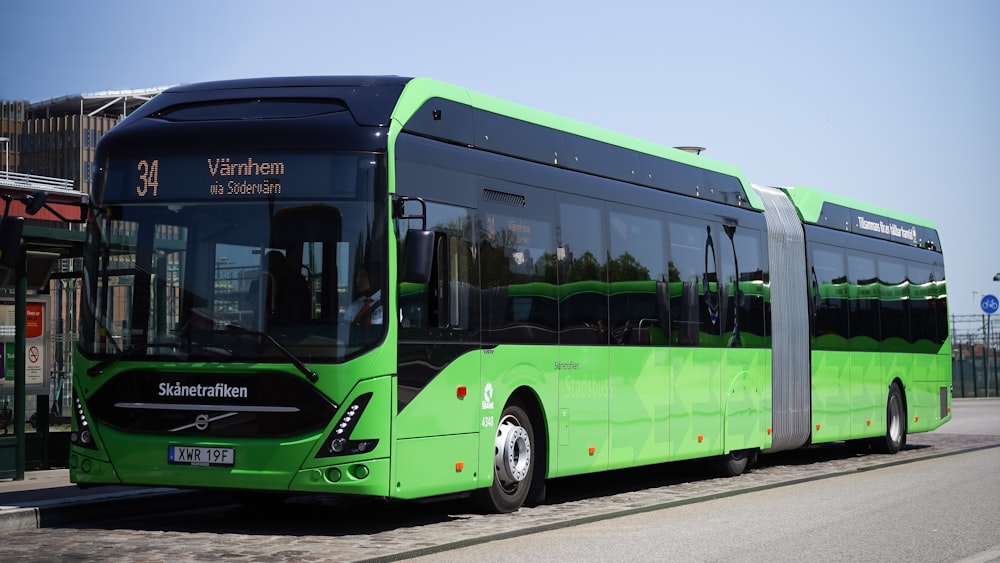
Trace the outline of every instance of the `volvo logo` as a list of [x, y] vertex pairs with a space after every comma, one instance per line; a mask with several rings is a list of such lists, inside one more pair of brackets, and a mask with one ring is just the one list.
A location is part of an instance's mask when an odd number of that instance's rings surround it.
[[213, 416], [207, 413], [202, 413], [197, 415], [193, 423], [183, 425], [169, 430], [171, 432], [178, 432], [188, 430], [193, 428], [199, 431], [206, 431], [212, 422], [238, 415], [238, 412], [229, 412]]
[[208, 414], [202, 413], [196, 417], [194, 425], [197, 430], [202, 431], [207, 429], [211, 420]]

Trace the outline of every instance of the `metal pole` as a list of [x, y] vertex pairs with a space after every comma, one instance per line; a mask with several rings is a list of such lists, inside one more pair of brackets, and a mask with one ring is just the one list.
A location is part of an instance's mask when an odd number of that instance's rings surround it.
[[5, 166], [4, 170], [5, 172], [5, 176], [9, 176], [9, 153], [10, 137], [0, 137], [0, 142], [4, 142], [4, 156]]
[[994, 390], [998, 397], [1000, 397], [1000, 380], [998, 380], [998, 376], [997, 353], [997, 349], [991, 346], [993, 354], [994, 378]]
[[959, 348], [959, 367], [960, 381], [961, 397], [963, 398], [966, 396], [964, 372], [964, 366], [963, 347], [960, 343]]
[[983, 350], [983, 375], [986, 380], [986, 398], [990, 398], [990, 350], [991, 346], [990, 341], [990, 333], [993, 328], [993, 315], [986, 315], [986, 346]]
[[972, 344], [972, 353], [971, 364], [973, 372], [973, 384], [974, 398], [978, 398], [978, 377], [977, 356], [975, 353], [975, 346], [976, 345]]
[[15, 370], [15, 401], [14, 412], [15, 434], [17, 442], [16, 451], [16, 473], [15, 480], [24, 480], [26, 463], [25, 424], [26, 396], [25, 382], [26, 306], [26, 295], [27, 291], [26, 276], [26, 266], [27, 256], [22, 245], [15, 269], [16, 282], [15, 299], [15, 342], [14, 346]]

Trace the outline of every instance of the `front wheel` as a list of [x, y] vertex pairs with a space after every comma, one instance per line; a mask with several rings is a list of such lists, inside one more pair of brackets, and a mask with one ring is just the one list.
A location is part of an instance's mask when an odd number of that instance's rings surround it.
[[494, 448], [494, 477], [491, 487], [478, 491], [480, 503], [487, 512], [506, 513], [515, 511], [522, 506], [528, 496], [536, 461], [533, 449], [534, 435], [532, 424], [523, 406], [517, 400], [512, 400], [503, 410], [495, 435]]
[[901, 390], [897, 384], [893, 383], [890, 387], [887, 401], [886, 422], [886, 433], [884, 437], [874, 439], [872, 445], [876, 452], [894, 454], [901, 450], [906, 443], [907, 425], [906, 409]]

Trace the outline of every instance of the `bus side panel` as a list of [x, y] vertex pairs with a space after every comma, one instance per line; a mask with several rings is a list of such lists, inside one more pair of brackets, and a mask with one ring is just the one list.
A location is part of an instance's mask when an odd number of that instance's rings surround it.
[[559, 390], [558, 466], [560, 476], [607, 470], [609, 458], [609, 380], [608, 373], [609, 351], [608, 347], [572, 346], [561, 346], [559, 350], [558, 376]]
[[[944, 373], [946, 379], [950, 379], [950, 358], [935, 354], [914, 354], [912, 358], [912, 364], [909, 381], [905, 390], [908, 417], [907, 430], [911, 433], [933, 430], [950, 419], [950, 380], [942, 384], [942, 373], [940, 369], [943, 359], [948, 359], [948, 367]], [[942, 410], [942, 394], [944, 398], [945, 406]]]
[[853, 416], [852, 409], [853, 396], [852, 385], [852, 373], [849, 353], [834, 351], [813, 351], [811, 355], [812, 367], [812, 420], [814, 441], [830, 441], [850, 439], [861, 429], [856, 428], [857, 417]]
[[722, 348], [676, 348], [671, 351], [670, 389], [670, 459], [678, 460], [723, 454], [721, 379], [720, 372]]
[[479, 486], [479, 472], [477, 451], [480, 440], [480, 433], [396, 440], [394, 449], [395, 473], [392, 484], [392, 497], [409, 499], [470, 490]]
[[[480, 381], [480, 351], [475, 351], [458, 356], [439, 373], [430, 380], [396, 416], [393, 427], [393, 437], [397, 440], [401, 439], [478, 432], [481, 423], [482, 399], [483, 392]], [[464, 386], [466, 394], [460, 395], [459, 388]]]
[[609, 465], [612, 469], [667, 461], [669, 450], [669, 408], [670, 400], [669, 367], [670, 349], [657, 347], [619, 347], [611, 349], [610, 442], [610, 460]]
[[[953, 395], [952, 380], [953, 376], [952, 369], [953, 362], [949, 353], [937, 354], [937, 370], [939, 391], [940, 395], [939, 400], [940, 416], [940, 423], [943, 424], [951, 419]], [[951, 348], [950, 343], [945, 345], [950, 353]]]
[[[496, 432], [505, 406], [514, 392], [518, 390], [526, 395], [528, 400], [537, 400], [542, 414], [541, 420], [531, 419], [536, 447], [540, 442], [540, 437], [545, 436], [548, 447], [544, 454], [546, 458], [546, 477], [559, 477], [557, 449], [559, 421], [558, 416], [556, 365], [558, 361], [558, 349], [554, 346], [533, 346], [527, 345], [507, 346], [502, 345], [482, 351], [482, 392], [475, 399], [481, 403], [479, 426], [480, 433], [479, 466], [484, 469], [479, 472], [479, 488], [492, 485]], [[540, 453], [535, 448], [533, 455]]]
[[766, 430], [771, 420], [768, 398], [770, 391], [770, 382], [766, 374], [770, 373], [770, 353], [763, 350], [730, 348], [723, 351], [722, 381], [725, 400], [725, 416], [723, 420], [725, 431], [724, 452], [748, 449], [762, 449], [768, 446]]
[[851, 376], [852, 393], [851, 426], [853, 430], [851, 439], [884, 435], [886, 423], [885, 419], [889, 380], [882, 370], [882, 354], [875, 352], [851, 352], [849, 356]]
[[[393, 419], [393, 448], [390, 484], [390, 496], [407, 499], [470, 490], [479, 486], [480, 473], [480, 429], [484, 419], [483, 390], [480, 377], [481, 352], [477, 350], [458, 356], [420, 389]], [[411, 393], [416, 392], [399, 384], [397, 393]]]

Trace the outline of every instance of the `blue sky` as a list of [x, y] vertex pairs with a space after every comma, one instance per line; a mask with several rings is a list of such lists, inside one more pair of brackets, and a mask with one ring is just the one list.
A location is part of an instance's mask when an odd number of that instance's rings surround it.
[[0, 68], [0, 99], [44, 100], [65, 95], [151, 87], [238, 77], [322, 74], [391, 74], [431, 77], [666, 145], [707, 146], [706, 156], [735, 164], [756, 184], [805, 185], [934, 220], [938, 225], [945, 251], [952, 314], [979, 313], [978, 299], [985, 292], [1000, 294], [1000, 283], [991, 280], [1000, 270], [1000, 192], [992, 167], [1000, 157], [1000, 4], [990, 0], [801, 2], [797, 1], [645, 1], [586, 2], [505, 0], [500, 2], [386, 0], [381, 2], [218, 0], [157, 2], [12, 0], [3, 3], [5, 44], [14, 46]]

